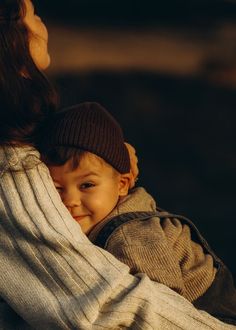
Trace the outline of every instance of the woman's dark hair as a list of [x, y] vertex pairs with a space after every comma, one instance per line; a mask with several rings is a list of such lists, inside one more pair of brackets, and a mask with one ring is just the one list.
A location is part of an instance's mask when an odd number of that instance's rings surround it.
[[52, 113], [57, 108], [57, 96], [55, 91], [49, 82], [40, 70], [36, 66], [30, 54], [29, 47], [29, 36], [30, 32], [25, 25], [23, 21], [26, 10], [24, 0], [1, 0], [0, 3], [0, 145], [7, 144], [33, 144], [44, 119]]

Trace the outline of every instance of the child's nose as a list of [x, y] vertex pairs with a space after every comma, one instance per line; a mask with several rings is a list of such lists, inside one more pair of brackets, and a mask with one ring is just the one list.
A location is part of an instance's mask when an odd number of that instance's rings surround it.
[[71, 208], [73, 207], [80, 206], [81, 204], [81, 197], [79, 192], [69, 191], [67, 192], [65, 192], [62, 199], [63, 201], [63, 202], [67, 208]]

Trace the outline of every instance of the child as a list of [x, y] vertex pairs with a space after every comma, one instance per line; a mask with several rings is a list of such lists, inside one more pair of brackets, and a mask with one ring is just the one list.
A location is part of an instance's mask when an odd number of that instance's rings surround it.
[[56, 114], [47, 127], [50, 134], [40, 147], [43, 158], [48, 166], [55, 185], [65, 205], [73, 217], [80, 225], [91, 241], [110, 252], [130, 267], [132, 273], [145, 272], [152, 280], [163, 283], [181, 294], [193, 303], [198, 308], [203, 309], [226, 322], [236, 324], [236, 292], [234, 288], [231, 274], [223, 263], [212, 251], [195, 226], [185, 217], [174, 215], [159, 209], [151, 196], [141, 187], [130, 189], [130, 163], [128, 151], [124, 143], [123, 134], [119, 125], [111, 115], [99, 104], [86, 102], [67, 109]]

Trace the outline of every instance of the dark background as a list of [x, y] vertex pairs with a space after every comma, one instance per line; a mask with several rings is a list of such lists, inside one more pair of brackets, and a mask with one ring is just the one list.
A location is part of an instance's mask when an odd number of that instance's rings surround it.
[[[39, 13], [47, 23], [51, 40], [52, 68], [48, 73], [60, 92], [62, 106], [84, 101], [97, 101], [103, 104], [119, 121], [123, 127], [126, 139], [136, 147], [140, 169], [139, 184], [144, 186], [156, 199], [159, 206], [172, 212], [182, 214], [193, 220], [217, 254], [221, 257], [236, 276], [236, 264], [233, 259], [236, 248], [236, 223], [234, 207], [235, 203], [236, 163], [235, 136], [236, 99], [236, 1], [226, 1], [176, 1], [80, 0], [56, 1], [35, 1]], [[63, 62], [70, 61], [67, 51], [68, 39], [58, 33], [55, 26], [75, 31], [81, 36], [86, 29], [95, 34], [99, 30], [120, 33], [122, 39], [130, 31], [147, 38], [154, 31], [158, 46], [160, 30], [176, 48], [181, 50], [180, 36], [183, 36], [184, 45], [191, 45], [201, 56], [200, 61], [186, 72], [178, 66], [177, 54], [167, 49], [160, 49], [170, 60], [171, 65], [164, 67], [158, 59], [158, 51], [151, 68], [147, 60], [147, 67], [130, 67], [126, 65], [112, 68], [103, 64], [92, 67], [83, 68], [84, 59], [81, 54], [85, 46], [81, 43], [81, 52], [74, 54], [82, 64], [78, 67], [60, 70], [61, 62], [52, 62], [60, 55]], [[195, 59], [193, 51], [185, 53], [186, 58]], [[111, 38], [109, 48], [115, 47], [117, 39]], [[69, 32], [68, 37], [75, 46], [77, 41]], [[150, 46], [145, 51], [149, 54], [153, 51]], [[98, 58], [94, 51], [94, 64]], [[140, 40], [140, 52], [143, 45]]]

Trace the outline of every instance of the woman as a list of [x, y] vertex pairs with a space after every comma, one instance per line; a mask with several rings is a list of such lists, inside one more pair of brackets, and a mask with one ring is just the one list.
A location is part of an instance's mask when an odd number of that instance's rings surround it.
[[63, 206], [50, 178], [47, 168], [40, 160], [38, 152], [33, 147], [43, 119], [56, 109], [55, 93], [41, 71], [49, 65], [50, 59], [47, 49], [47, 29], [36, 14], [30, 0], [1, 0], [0, 5], [0, 159], [0, 318], [0, 329], [30, 329], [34, 328], [47, 329], [128, 329], [228, 329], [233, 327], [224, 324], [205, 313], [197, 311], [191, 304], [163, 285], [151, 282], [145, 275], [131, 276], [128, 268], [106, 252], [92, 245], [82, 233], [79, 226], [71, 217], [67, 209]]

